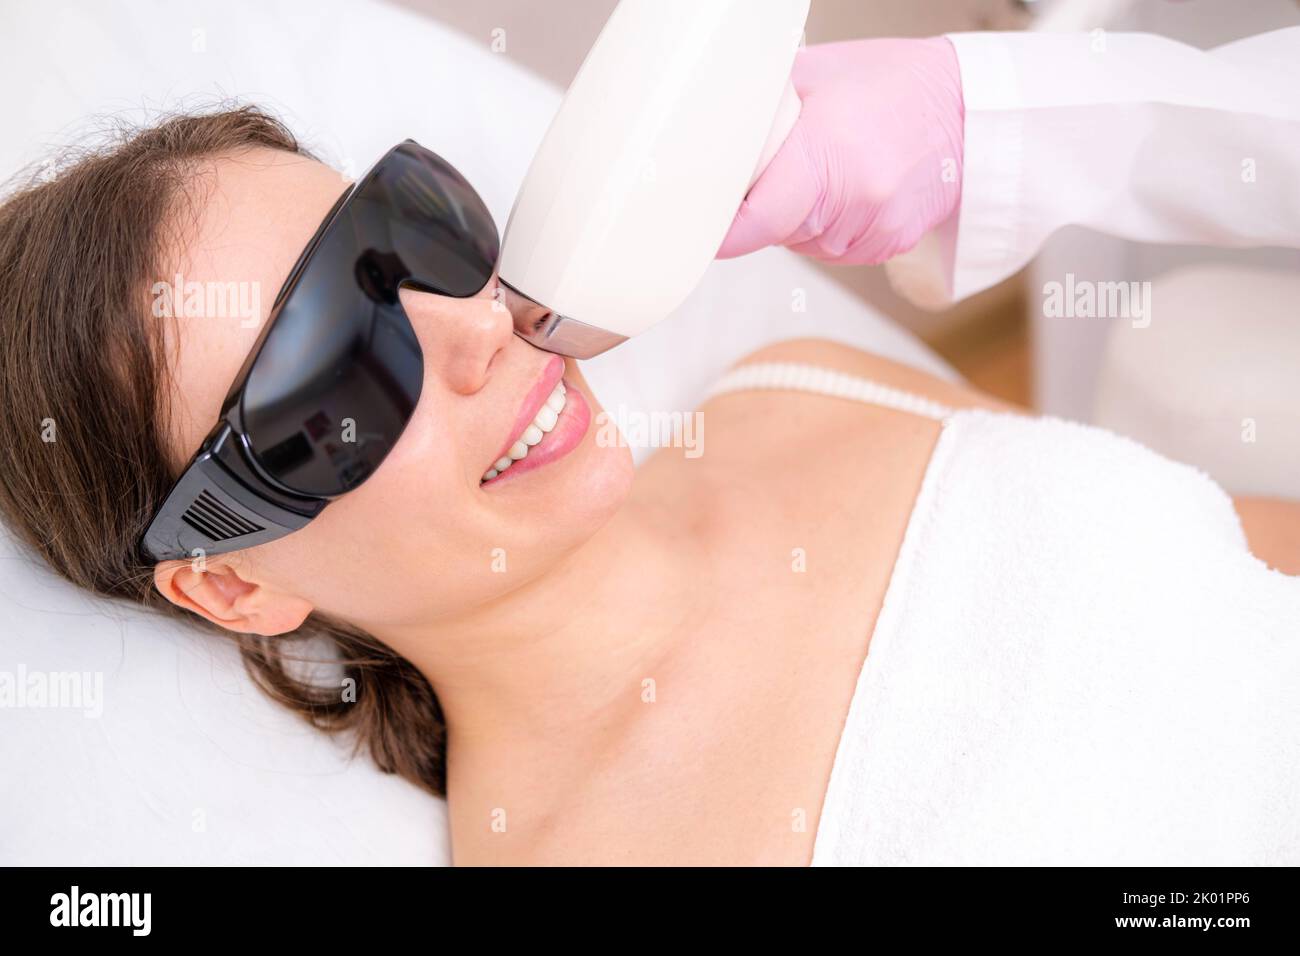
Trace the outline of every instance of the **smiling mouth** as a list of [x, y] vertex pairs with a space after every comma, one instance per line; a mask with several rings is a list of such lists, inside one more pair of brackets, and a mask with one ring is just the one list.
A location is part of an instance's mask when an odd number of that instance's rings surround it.
[[555, 428], [568, 403], [568, 389], [561, 379], [543, 402], [532, 420], [515, 439], [503, 455], [494, 462], [481, 479], [481, 484], [491, 481], [520, 462], [526, 460], [531, 450], [540, 445]]

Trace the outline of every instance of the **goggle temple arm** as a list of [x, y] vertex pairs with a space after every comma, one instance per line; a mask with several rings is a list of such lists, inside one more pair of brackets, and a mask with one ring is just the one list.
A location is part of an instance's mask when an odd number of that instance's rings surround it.
[[171, 491], [146, 532], [141, 547], [146, 559], [155, 563], [167, 560], [192, 560], [251, 547], [278, 539], [307, 525], [328, 503], [328, 499], [295, 499], [267, 487], [245, 462], [230, 422], [222, 420]]

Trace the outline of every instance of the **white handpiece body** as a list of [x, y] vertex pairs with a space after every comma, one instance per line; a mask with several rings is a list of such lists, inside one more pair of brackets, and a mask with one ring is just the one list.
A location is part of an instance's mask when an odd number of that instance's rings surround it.
[[748, 189], [787, 136], [798, 115], [799, 101], [789, 80], [810, 0], [621, 0], [584, 61], [529, 168], [506, 226], [499, 268], [518, 334], [542, 348], [581, 358], [597, 354], [667, 317], [697, 285], [716, 253]]

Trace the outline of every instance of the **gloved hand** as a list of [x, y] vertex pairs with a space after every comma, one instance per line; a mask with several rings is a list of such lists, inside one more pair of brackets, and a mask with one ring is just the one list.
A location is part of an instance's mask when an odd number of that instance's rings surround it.
[[931, 229], [949, 218], [960, 202], [964, 112], [960, 73], [956, 53], [950, 41], [943, 37], [926, 39], [870, 39], [813, 46], [798, 51], [791, 78], [802, 103], [801, 112], [786, 141], [749, 192], [717, 254], [727, 259], [778, 243], [816, 258], [847, 263], [880, 263], [912, 248]]

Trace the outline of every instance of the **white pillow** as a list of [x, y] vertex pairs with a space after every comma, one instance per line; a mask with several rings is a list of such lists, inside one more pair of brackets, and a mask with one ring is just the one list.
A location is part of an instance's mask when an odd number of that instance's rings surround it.
[[[247, 679], [232, 644], [128, 607], [95, 600], [64, 583], [0, 534], [0, 864], [447, 863], [446, 805], [403, 781], [383, 774], [270, 701]], [[5, 4], [0, 17], [7, 55], [0, 63], [0, 88], [24, 91], [0, 102], [0, 177], [41, 159], [84, 129], [88, 118], [106, 113], [132, 120], [233, 96], [271, 108], [327, 160], [359, 173], [386, 148], [408, 135], [438, 151], [470, 178], [503, 227], [515, 191], [559, 101], [560, 91], [477, 42], [405, 10], [374, 2], [142, 2], [110, 4], [76, 0], [53, 5]], [[841, 339], [951, 378], [951, 371], [920, 344], [790, 253], [770, 250], [740, 260], [717, 263], [683, 310], [656, 329], [584, 366], [595, 392], [610, 410], [689, 410], [720, 370], [757, 346], [785, 337], [815, 335]], [[33, 694], [63, 674], [75, 706], [35, 707]]]

